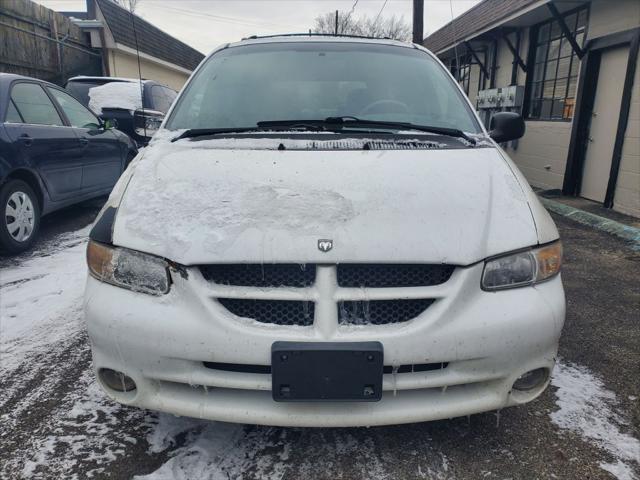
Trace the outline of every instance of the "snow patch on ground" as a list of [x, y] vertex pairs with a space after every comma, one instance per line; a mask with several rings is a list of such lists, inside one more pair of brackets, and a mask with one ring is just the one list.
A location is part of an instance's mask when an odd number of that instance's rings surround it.
[[89, 90], [89, 107], [98, 114], [101, 114], [103, 108], [117, 108], [135, 111], [137, 109], [142, 108], [141, 90], [142, 86], [140, 81], [130, 81], [126, 82], [109, 82], [99, 86], [94, 87]]
[[615, 393], [607, 389], [601, 380], [593, 375], [586, 367], [569, 363], [558, 363], [553, 373], [551, 384], [558, 389], [555, 393], [559, 410], [550, 414], [552, 422], [559, 427], [576, 433], [610, 454], [616, 460], [611, 463], [601, 463], [600, 467], [622, 480], [631, 480], [637, 478], [633, 471], [640, 466], [640, 441], [620, 430], [629, 423], [615, 410], [618, 403]]
[[[321, 470], [324, 478], [361, 478], [392, 479], [397, 468], [397, 460], [384, 447], [387, 441], [384, 430], [280, 428], [232, 424], [177, 417], [160, 413], [156, 424], [147, 439], [150, 445], [149, 454], [167, 452], [171, 458], [152, 474], [133, 477], [137, 480], [223, 480], [247, 478], [258, 478], [266, 480], [279, 480], [283, 478], [315, 478]], [[421, 457], [416, 478], [426, 478], [434, 480], [447, 480], [453, 478], [448, 459], [429, 439], [425, 439], [421, 448], [414, 452]]]
[[[148, 475], [133, 477], [137, 480], [185, 480], [189, 479], [210, 480], [227, 480], [231, 478], [242, 478], [243, 473], [250, 469], [254, 469], [256, 478], [280, 480], [285, 472], [285, 462], [288, 458], [289, 445], [278, 445], [278, 441], [271, 438], [272, 429], [257, 429], [252, 431], [243, 425], [204, 421], [165, 414], [160, 414], [155, 427], [148, 437], [151, 453], [157, 453], [176, 447], [176, 438], [184, 437], [184, 445], [171, 452], [172, 457], [156, 471]], [[266, 449], [279, 451], [267, 452]]]
[[86, 276], [85, 256], [86, 240], [90, 226], [78, 231], [63, 235], [58, 238], [55, 246], [46, 252], [35, 252], [31, 258], [16, 266], [3, 267], [0, 272], [0, 374], [5, 374], [17, 368], [28, 354], [51, 345], [62, 339], [69, 338], [83, 327], [76, 314], [81, 308], [82, 298]]
[[[54, 474], [66, 475], [57, 478], [91, 478], [104, 472], [106, 466], [126, 454], [127, 449], [138, 442], [137, 437], [144, 437], [144, 433], [151, 427], [152, 416], [143, 410], [123, 406], [114, 402], [105, 395], [96, 382], [92, 369], [88, 368], [79, 379], [77, 389], [66, 397], [49, 421], [47, 431], [54, 432], [42, 436], [36, 431], [30, 444], [26, 445], [21, 457], [22, 461], [21, 478], [49, 478]], [[76, 472], [73, 476], [69, 472]]]

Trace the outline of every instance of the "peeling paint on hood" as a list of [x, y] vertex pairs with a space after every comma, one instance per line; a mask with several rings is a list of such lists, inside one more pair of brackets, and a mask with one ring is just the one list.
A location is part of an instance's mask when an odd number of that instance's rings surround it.
[[[490, 256], [539, 243], [526, 197], [508, 165], [494, 148], [415, 151], [301, 151], [245, 150], [193, 148], [192, 142], [161, 143], [150, 146], [139, 161], [120, 204], [114, 230], [114, 244], [162, 256], [185, 265], [224, 262], [400, 262], [470, 264]], [[333, 239], [334, 247], [327, 253], [317, 250], [317, 240], [321, 238]]]

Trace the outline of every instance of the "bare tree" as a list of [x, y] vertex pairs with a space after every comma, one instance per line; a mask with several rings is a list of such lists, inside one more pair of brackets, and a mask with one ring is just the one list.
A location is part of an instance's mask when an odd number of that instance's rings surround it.
[[140, 0], [114, 0], [114, 2], [133, 13], [135, 13], [135, 10]]
[[[411, 40], [412, 30], [410, 25], [404, 20], [404, 16], [399, 17], [393, 16], [384, 18], [380, 17], [373, 18], [366, 16], [356, 18], [345, 11], [340, 11], [338, 14], [338, 29], [337, 33], [343, 35], [356, 35], [380, 38], [390, 38], [405, 41]], [[314, 26], [312, 30], [316, 33], [320, 33], [335, 34], [335, 12], [329, 12], [316, 17]]]

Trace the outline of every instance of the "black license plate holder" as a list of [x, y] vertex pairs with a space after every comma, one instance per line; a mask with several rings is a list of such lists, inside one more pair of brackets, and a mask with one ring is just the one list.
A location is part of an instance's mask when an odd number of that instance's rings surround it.
[[382, 344], [378, 342], [289, 342], [279, 341], [272, 344], [272, 395], [275, 402], [297, 402], [314, 401], [319, 402], [342, 401], [372, 402], [379, 401], [382, 395], [383, 363], [384, 357]]

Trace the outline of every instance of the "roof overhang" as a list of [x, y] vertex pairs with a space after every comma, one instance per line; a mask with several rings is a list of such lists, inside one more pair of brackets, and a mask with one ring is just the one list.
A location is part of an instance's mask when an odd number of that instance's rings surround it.
[[120, 43], [115, 43], [115, 50], [120, 51], [124, 53], [129, 55], [138, 56], [142, 59], [161, 65], [165, 67], [184, 74], [189, 76], [192, 72], [192, 71], [180, 66], [164, 60], [158, 58], [141, 51], [136, 51], [136, 49], [132, 48]]
[[83, 29], [97, 29], [105, 27], [101, 20], [89, 20], [81, 19], [70, 17], [70, 19], [74, 24]]
[[[439, 57], [443, 56], [447, 57], [454, 54], [456, 48], [462, 45], [464, 47], [465, 42], [489, 40], [487, 33], [497, 28], [509, 28], [513, 29], [524, 28], [531, 26], [552, 18], [552, 16], [546, 4], [552, 2], [552, 0], [539, 0], [487, 26], [480, 30], [459, 39], [454, 43], [434, 53]], [[590, 2], [589, 0], [568, 0], [561, 2], [553, 2], [561, 13], [568, 11]]]

